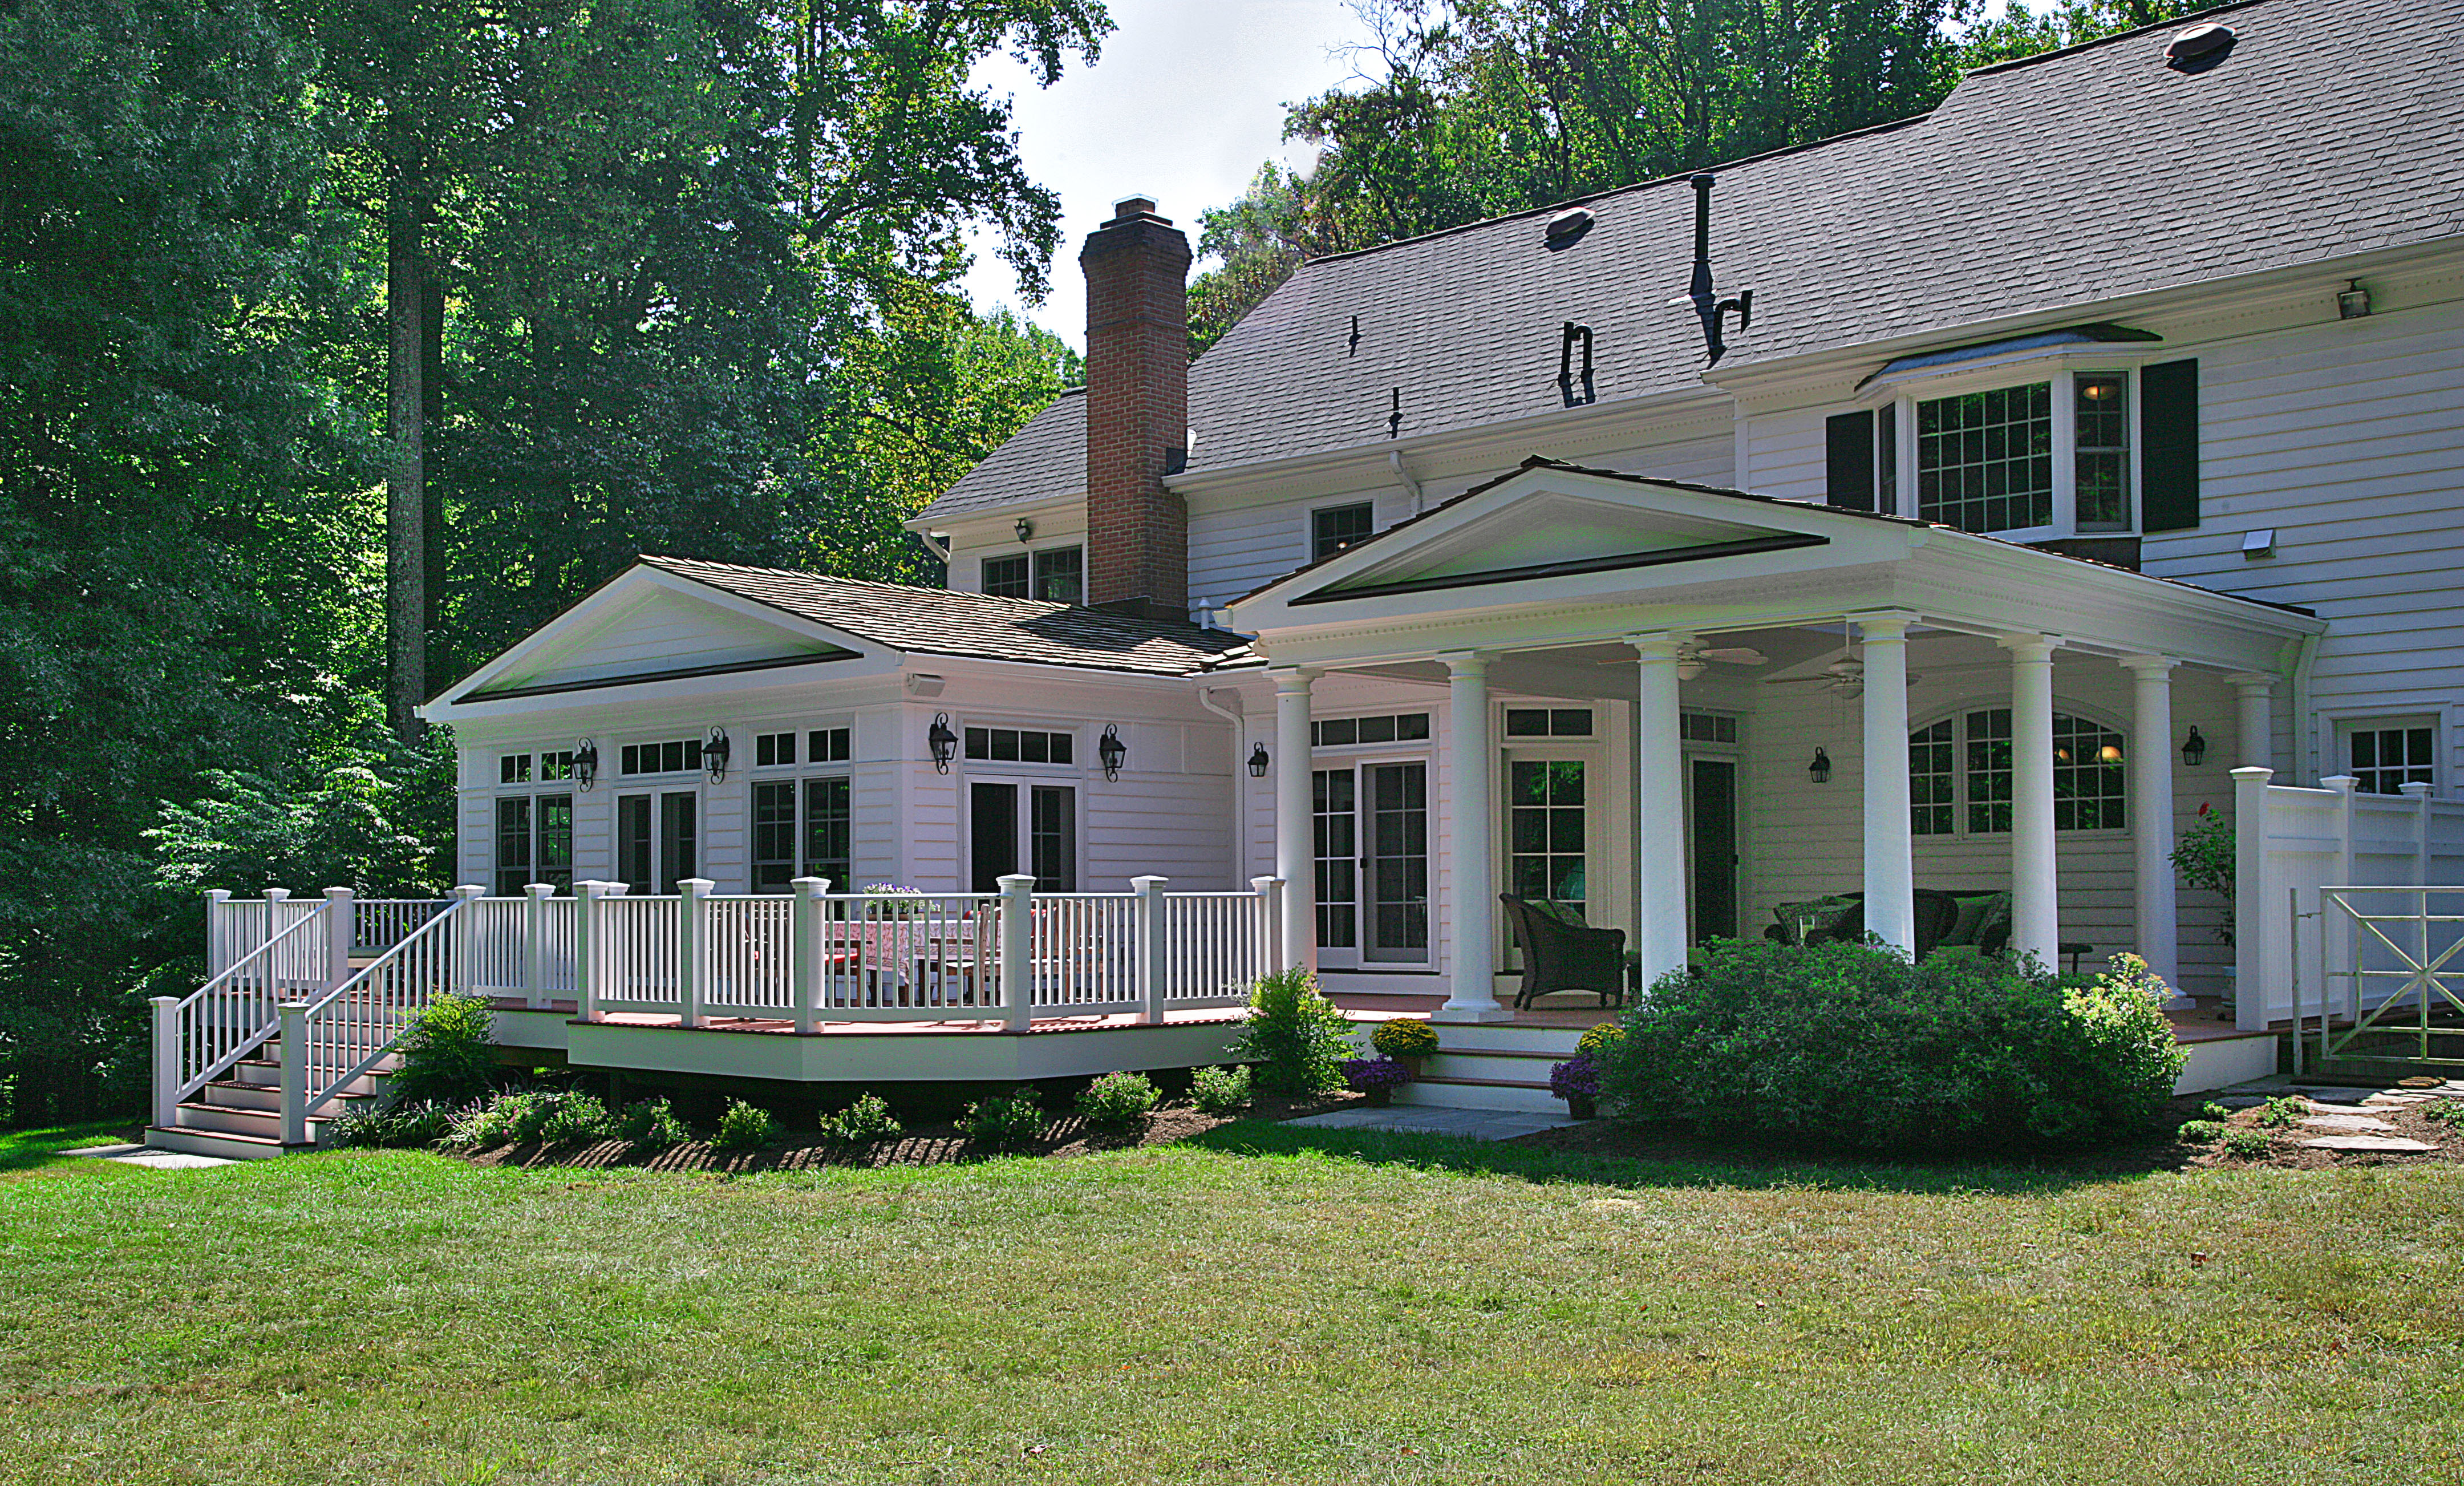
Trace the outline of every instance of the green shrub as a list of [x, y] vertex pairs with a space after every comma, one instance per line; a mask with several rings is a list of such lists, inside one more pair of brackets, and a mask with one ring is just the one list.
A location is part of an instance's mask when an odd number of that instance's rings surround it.
[[864, 1144], [903, 1135], [903, 1124], [897, 1120], [885, 1099], [873, 1093], [863, 1093], [847, 1110], [824, 1120], [820, 1126], [825, 1139], [848, 1144]]
[[693, 1138], [690, 1127], [675, 1114], [669, 1098], [662, 1097], [649, 1101], [639, 1101], [625, 1107], [616, 1121], [617, 1136], [630, 1143], [646, 1147], [666, 1148], [690, 1142]]
[[2225, 1134], [2227, 1127], [2222, 1121], [2202, 1119], [2183, 1122], [2177, 1132], [2177, 1140], [2186, 1144], [2209, 1144], [2219, 1141]]
[[1158, 1101], [1158, 1095], [1152, 1081], [1142, 1073], [1114, 1072], [1098, 1076], [1076, 1098], [1075, 1112], [1089, 1123], [1107, 1128], [1125, 1128], [1145, 1121]]
[[2270, 1129], [2294, 1127], [2311, 1116], [2312, 1110], [2308, 1100], [2299, 1095], [2271, 1098], [2262, 1108], [2257, 1118], [2258, 1126]]
[[774, 1143], [779, 1136], [779, 1123], [767, 1110], [739, 1099], [730, 1099], [719, 1122], [712, 1142], [714, 1149], [725, 1152], [740, 1152], [758, 1149]]
[[2428, 1103], [2423, 1112], [2424, 1118], [2436, 1122], [2464, 1124], [2464, 1100], [2443, 1098]]
[[1790, 946], [1763, 942], [1725, 942], [1712, 946], [1701, 970], [1666, 975], [1624, 1019], [1624, 1032], [1600, 1050], [1602, 1098], [1728, 1133], [1879, 1151], [2077, 1146], [2149, 1130], [2167, 1110], [2185, 1057], [2156, 1002], [2138, 989], [2101, 981], [2067, 990], [2042, 970], [1975, 957], [1941, 955], [1916, 965], [1896, 951], [1852, 943]]
[[487, 1000], [448, 991], [413, 1016], [394, 1050], [401, 1061], [386, 1082], [397, 1103], [462, 1103], [486, 1096], [500, 1066], [492, 1038], [492, 1012]]
[[968, 1105], [955, 1123], [955, 1128], [973, 1142], [989, 1149], [1016, 1149], [1030, 1143], [1042, 1133], [1045, 1119], [1033, 1089], [1022, 1089], [1010, 1095], [994, 1096]]
[[1229, 1067], [1203, 1067], [1197, 1070], [1193, 1077], [1192, 1096], [1194, 1104], [1202, 1113], [1219, 1116], [1231, 1114], [1248, 1105], [1252, 1097], [1252, 1076], [1250, 1069], [1244, 1066]]
[[598, 1096], [584, 1092], [569, 1091], [542, 1097], [552, 1106], [539, 1125], [538, 1139], [554, 1144], [593, 1142], [613, 1139], [617, 1134], [617, 1121]]
[[442, 1103], [425, 1102], [414, 1105], [396, 1104], [381, 1111], [370, 1107], [368, 1101], [356, 1101], [328, 1127], [331, 1143], [343, 1148], [407, 1148], [432, 1145], [448, 1138], [453, 1127], [454, 1110]]
[[577, 1091], [533, 1089], [501, 1093], [456, 1115], [447, 1142], [467, 1149], [486, 1149], [507, 1144], [539, 1142], [561, 1143], [605, 1140], [618, 1134], [619, 1125], [597, 1096]]
[[2264, 1129], [2237, 1128], [2227, 1131], [2219, 1144], [2219, 1149], [2225, 1154], [2244, 1160], [2254, 1160], [2265, 1158], [2272, 1149], [2272, 1141]]
[[1342, 1086], [1339, 1063], [1351, 1054], [1352, 1023], [1319, 991], [1313, 976], [1301, 966], [1259, 978], [1250, 996], [1249, 1016], [1232, 1052], [1235, 1057], [1257, 1065], [1255, 1086], [1267, 1093], [1295, 1094], [1319, 1092]]
[[1370, 1039], [1376, 1052], [1392, 1058], [1425, 1057], [1439, 1052], [1439, 1038], [1430, 1022], [1420, 1018], [1397, 1018], [1377, 1024]]
[[2232, 1111], [2220, 1103], [2211, 1101], [2202, 1105], [2199, 1119], [2220, 1122], [2229, 1121], [2232, 1116]]

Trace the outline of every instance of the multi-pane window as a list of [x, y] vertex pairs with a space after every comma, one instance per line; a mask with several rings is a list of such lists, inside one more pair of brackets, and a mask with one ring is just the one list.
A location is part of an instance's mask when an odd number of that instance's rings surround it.
[[573, 808], [570, 794], [552, 795], [501, 797], [496, 801], [495, 886], [497, 896], [520, 896], [529, 883], [546, 883], [569, 891], [573, 881]]
[[797, 737], [794, 731], [759, 734], [755, 740], [755, 763], [757, 766], [793, 765], [796, 762]]
[[796, 874], [798, 786], [794, 779], [755, 784], [752, 790], [752, 890], [757, 893], [786, 893]]
[[620, 772], [624, 775], [685, 772], [699, 769], [702, 765], [702, 742], [696, 738], [664, 743], [624, 745], [620, 754]]
[[1593, 735], [1593, 714], [1589, 708], [1563, 709], [1509, 708], [1505, 713], [1505, 734], [1510, 738], [1540, 737], [1565, 737], [1587, 738]]
[[[1969, 834], [2004, 833], [2012, 830], [2014, 788], [2012, 708], [1978, 709], [1912, 731], [1909, 736], [1911, 829], [1918, 835], [1952, 835], [1955, 822], [1963, 819]], [[2059, 831], [2125, 829], [2128, 823], [2126, 768], [2123, 735], [2090, 720], [2057, 714], [2053, 723], [2055, 826]]]
[[636, 894], [674, 895], [682, 881], [696, 875], [698, 848], [698, 796], [694, 791], [685, 790], [658, 794], [620, 795], [617, 800], [616, 855], [620, 879], [631, 885]]
[[1355, 770], [1349, 767], [1312, 772], [1312, 817], [1315, 900], [1319, 944], [1328, 947], [1353, 948], [1357, 945], [1357, 810]]
[[1429, 740], [1429, 713], [1417, 713], [1315, 720], [1310, 723], [1312, 747], [1350, 746]]
[[2427, 722], [2365, 723], [2354, 725], [2347, 734], [2348, 772], [2357, 779], [2358, 792], [2395, 795], [2407, 782], [2435, 784], [2433, 741], [2436, 729]]
[[851, 756], [851, 729], [843, 727], [811, 730], [807, 736], [807, 760], [815, 764], [839, 763], [847, 762]]
[[968, 726], [964, 731], [964, 753], [967, 760], [976, 761], [1067, 765], [1074, 763], [1074, 735], [1065, 732], [981, 726]]
[[829, 880], [835, 892], [850, 891], [851, 835], [850, 789], [847, 777], [810, 778], [804, 781], [803, 870], [806, 875]]
[[983, 559], [980, 566], [981, 591], [987, 595], [1026, 599], [1034, 595], [1030, 561], [1027, 554], [1018, 553]]
[[520, 896], [530, 877], [532, 844], [532, 801], [526, 796], [499, 798], [496, 803], [495, 895], [502, 897]]
[[1507, 814], [1510, 879], [1514, 896], [1529, 900], [1549, 900], [1580, 907], [1587, 898], [1586, 771], [1582, 761], [1517, 761], [1509, 765]]
[[1683, 741], [1718, 744], [1736, 744], [1739, 739], [1738, 718], [1733, 715], [1693, 711], [1681, 712], [1681, 737]]
[[500, 756], [500, 784], [527, 784], [532, 780], [532, 756], [527, 753]]
[[1036, 786], [1029, 789], [1028, 871], [1036, 877], [1035, 891], [1050, 893], [1076, 892], [1075, 814], [1075, 791], [1074, 787]]
[[2079, 530], [2127, 530], [2131, 523], [2126, 379], [2120, 373], [2080, 373], [2074, 380], [2076, 500], [2075, 522]]
[[1374, 507], [1369, 501], [1315, 510], [1311, 514], [1312, 535], [1311, 561], [1322, 561], [1369, 537], [1374, 532]]
[[2052, 524], [2053, 457], [2052, 384], [2035, 383], [1917, 403], [1917, 471], [1920, 518], [1966, 531], [1983, 533], [2042, 527]]
[[1039, 551], [1032, 556], [1032, 596], [1040, 600], [1075, 605], [1083, 602], [1085, 589], [1083, 548], [1074, 545]]

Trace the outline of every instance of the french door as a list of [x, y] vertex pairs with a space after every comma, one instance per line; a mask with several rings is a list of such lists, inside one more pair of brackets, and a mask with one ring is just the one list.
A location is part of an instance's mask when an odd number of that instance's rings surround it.
[[1336, 969], [1369, 964], [1419, 964], [1429, 960], [1429, 831], [1425, 761], [1365, 764], [1312, 771], [1314, 872], [1321, 963]]
[[1738, 924], [1739, 846], [1737, 816], [1737, 762], [1733, 759], [1694, 755], [1687, 760], [1691, 943], [1736, 937]]
[[671, 895], [680, 891], [678, 884], [697, 875], [697, 793], [687, 791], [620, 795], [617, 800], [617, 862], [620, 878], [637, 892]]
[[970, 783], [970, 860], [972, 892], [986, 894], [1000, 892], [1000, 876], [1024, 872], [1036, 877], [1035, 892], [1065, 893], [1077, 892], [1077, 790], [1075, 786], [977, 781]]

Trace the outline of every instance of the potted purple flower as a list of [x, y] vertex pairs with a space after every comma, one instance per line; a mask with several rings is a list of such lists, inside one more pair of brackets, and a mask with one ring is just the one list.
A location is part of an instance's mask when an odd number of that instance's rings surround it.
[[1382, 1106], [1390, 1104], [1394, 1090], [1411, 1078], [1411, 1071], [1397, 1058], [1380, 1055], [1372, 1057], [1346, 1059], [1339, 1065], [1347, 1087], [1365, 1096], [1369, 1104]]
[[1593, 1054], [1576, 1053], [1573, 1057], [1551, 1068], [1550, 1084], [1552, 1095], [1567, 1101], [1570, 1115], [1575, 1120], [1590, 1120], [1596, 1117], [1596, 1100], [1599, 1091], [1599, 1065]]

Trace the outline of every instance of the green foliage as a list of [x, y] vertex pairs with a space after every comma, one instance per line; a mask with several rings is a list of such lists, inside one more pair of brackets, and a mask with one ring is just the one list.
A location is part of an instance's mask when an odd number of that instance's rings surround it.
[[2238, 857], [2235, 833], [2230, 821], [2202, 802], [2194, 825], [2181, 835], [2169, 859], [2187, 886], [2221, 894], [2226, 903], [2226, 911], [2220, 918], [2216, 931], [2219, 942], [2232, 944], [2233, 919], [2232, 905], [2235, 889]]
[[482, 998], [447, 991], [415, 1015], [394, 1049], [402, 1062], [386, 1081], [397, 1101], [462, 1103], [485, 1094], [500, 1068], [492, 1038], [493, 1015], [489, 1003]]
[[994, 1150], [1018, 1149], [1032, 1143], [1042, 1133], [1046, 1120], [1033, 1088], [1023, 1088], [1007, 1095], [996, 1095], [967, 1105], [954, 1124], [957, 1130], [975, 1143]]
[[2198, 1118], [2207, 1120], [2221, 1122], [2230, 1120], [2233, 1112], [2226, 1106], [2213, 1100], [2202, 1104]]
[[2424, 1119], [2435, 1122], [2456, 1124], [2464, 1124], [2464, 1100], [2450, 1098], [2439, 1098], [2428, 1102], [2422, 1111]]
[[775, 1143], [781, 1135], [778, 1121], [767, 1110], [740, 1099], [730, 1098], [712, 1141], [713, 1148], [724, 1152], [740, 1152], [754, 1150]]
[[1193, 1077], [1192, 1098], [1195, 1107], [1202, 1113], [1217, 1116], [1230, 1115], [1248, 1105], [1252, 1098], [1252, 1071], [1244, 1066], [1222, 1067], [1210, 1066], [1198, 1069]]
[[1397, 1018], [1377, 1024], [1370, 1040], [1377, 1052], [1393, 1058], [1424, 1057], [1439, 1052], [1439, 1038], [1430, 1022], [1420, 1018]]
[[1622, 1027], [1615, 1022], [1603, 1022], [1586, 1031], [1578, 1040], [1576, 1052], [1601, 1057], [1623, 1032]]
[[1154, 1084], [1142, 1072], [1114, 1072], [1098, 1076], [1076, 1097], [1075, 1109], [1080, 1118], [1098, 1127], [1123, 1128], [1142, 1123], [1152, 1113], [1160, 1098]]
[[2312, 1115], [2312, 1109], [2308, 1099], [2299, 1096], [2272, 1097], [2259, 1111], [2256, 1121], [2259, 1126], [2269, 1129], [2296, 1127]]
[[863, 1144], [894, 1138], [904, 1133], [904, 1126], [895, 1117], [887, 1101], [877, 1095], [868, 1092], [863, 1094], [847, 1109], [822, 1120], [821, 1129], [825, 1139], [847, 1144]]
[[2219, 1142], [2218, 1149], [2224, 1154], [2242, 1160], [2257, 1160], [2266, 1158], [2273, 1149], [2272, 1140], [2265, 1130], [2247, 1128], [2234, 1128], [2227, 1130]]
[[1877, 1151], [2080, 1146], [2145, 1133], [2166, 1110], [2184, 1057], [2165, 1018], [2145, 993], [2124, 983], [2064, 988], [2050, 974], [1970, 957], [1936, 957], [1918, 966], [1893, 951], [1845, 943], [1796, 948], [1758, 941], [1716, 944], [1700, 972], [1669, 974], [1624, 1019], [1624, 1034], [1602, 1049], [1601, 1095], [1626, 1106], [1724, 1132]]
[[396, 1103], [383, 1110], [373, 1108], [364, 1100], [348, 1107], [330, 1126], [331, 1142], [341, 1148], [396, 1148], [429, 1146], [444, 1142], [453, 1133], [456, 1111], [442, 1102]]
[[660, 1098], [627, 1104], [615, 1119], [616, 1137], [643, 1147], [665, 1148], [690, 1142], [693, 1138], [691, 1129], [675, 1113], [669, 1098]]
[[2215, 1120], [2201, 1119], [2184, 1122], [2177, 1131], [2177, 1138], [2182, 1143], [2208, 1144], [2218, 1141], [2226, 1134], [2227, 1125]]
[[614, 1138], [619, 1134], [619, 1123], [597, 1096], [578, 1091], [535, 1089], [504, 1092], [457, 1113], [446, 1143], [468, 1150], [482, 1150], [509, 1144], [538, 1142], [555, 1144], [593, 1142]]
[[1300, 965], [1259, 978], [1251, 992], [1248, 1019], [1232, 1050], [1234, 1057], [1257, 1064], [1256, 1086], [1266, 1093], [1294, 1094], [1330, 1090], [1343, 1085], [1339, 1065], [1351, 1053], [1352, 1023], [1320, 991], [1312, 975]]

